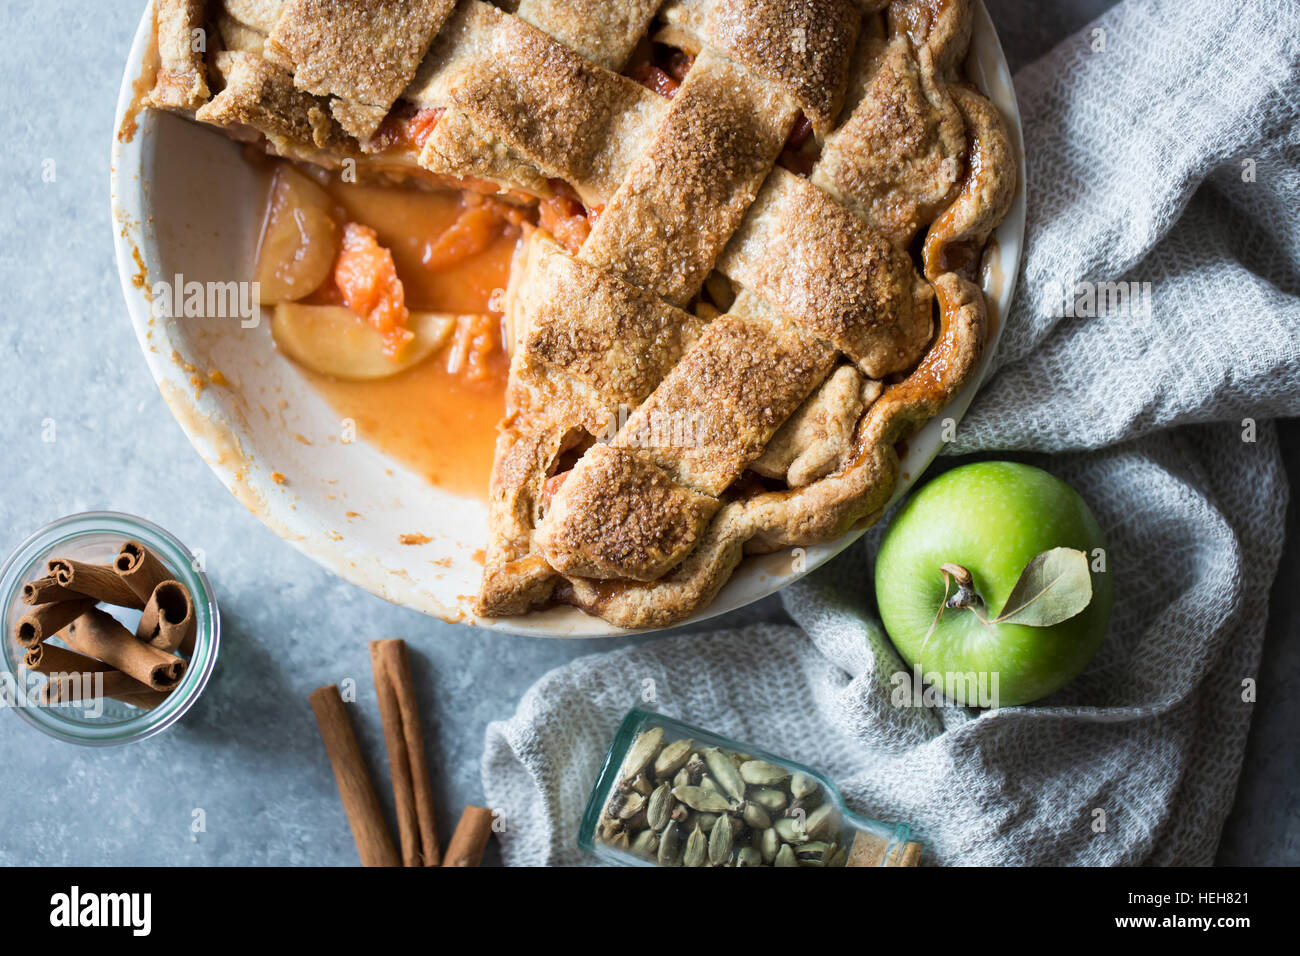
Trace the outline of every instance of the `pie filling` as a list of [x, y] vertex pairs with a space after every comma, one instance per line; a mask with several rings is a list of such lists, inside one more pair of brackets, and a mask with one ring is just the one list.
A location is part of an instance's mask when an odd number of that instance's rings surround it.
[[[816, 0], [806, 6], [777, 0], [573, 0], [572, 9], [543, 0], [411, 0], [397, 23], [373, 0], [158, 0], [161, 61], [152, 102], [220, 127], [267, 169], [268, 191], [255, 273], [278, 348], [367, 440], [453, 493], [488, 497], [490, 535], [479, 612], [510, 615], [561, 601], [625, 626], [669, 625], [709, 602], [745, 553], [816, 543], [876, 519], [897, 478], [897, 445], [939, 411], [973, 372], [985, 339], [985, 308], [976, 280], [985, 241], [1008, 208], [1016, 182], [1003, 120], [959, 75], [971, 24], [968, 0]], [[218, 42], [199, 54], [183, 42], [194, 29], [208, 29]]]

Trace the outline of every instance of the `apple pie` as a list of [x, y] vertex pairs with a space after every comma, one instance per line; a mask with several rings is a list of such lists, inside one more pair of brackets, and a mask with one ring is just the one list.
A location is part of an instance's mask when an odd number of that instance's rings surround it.
[[[622, 627], [671, 626], [709, 604], [745, 555], [821, 543], [877, 520], [897, 483], [899, 445], [942, 409], [975, 372], [987, 333], [986, 305], [978, 281], [985, 249], [1016, 191], [1016, 168], [1004, 119], [962, 74], [973, 20], [966, 0], [220, 0], [157, 0], [157, 71], [151, 100], [305, 169], [332, 169], [374, 186], [460, 191], [470, 214], [513, 238], [497, 297], [505, 396], [490, 479], [488, 537], [478, 611], [488, 617], [568, 603]], [[372, 222], [326, 228], [334, 244], [307, 285], [329, 274], [343, 301], [327, 321], [361, 322], [394, 355], [451, 327], [411, 311]]]

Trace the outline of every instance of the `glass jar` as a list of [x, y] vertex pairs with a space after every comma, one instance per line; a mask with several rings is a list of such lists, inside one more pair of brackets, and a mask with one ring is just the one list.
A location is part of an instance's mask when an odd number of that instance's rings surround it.
[[605, 860], [622, 865], [707, 866], [912, 866], [919, 860], [920, 844], [910, 843], [908, 826], [884, 824], [850, 812], [833, 783], [816, 770], [659, 714], [634, 709], [627, 714], [615, 736], [587, 805], [578, 840], [583, 849]]
[[[10, 555], [0, 571], [0, 595], [4, 603], [3, 669], [0, 674], [0, 709], [11, 709], [43, 732], [62, 741], [89, 746], [110, 746], [146, 739], [176, 723], [196, 701], [210, 679], [217, 657], [220, 632], [219, 612], [208, 578], [182, 543], [166, 531], [142, 518], [115, 512], [88, 512], [58, 519], [35, 532]], [[42, 707], [28, 700], [29, 674], [24, 665], [24, 650], [13, 635], [17, 621], [32, 608], [21, 601], [23, 584], [46, 575], [46, 561], [57, 556], [92, 563], [110, 563], [125, 540], [136, 540], [151, 550], [173, 578], [190, 590], [196, 621], [194, 644], [183, 679], [159, 705], [148, 711], [109, 697], [67, 706]], [[115, 607], [110, 612], [132, 631], [141, 612]]]

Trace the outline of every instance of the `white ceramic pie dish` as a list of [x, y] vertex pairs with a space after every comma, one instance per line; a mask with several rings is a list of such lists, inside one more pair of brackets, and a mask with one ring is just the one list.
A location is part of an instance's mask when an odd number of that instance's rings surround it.
[[[452, 621], [532, 636], [589, 637], [628, 633], [575, 609], [562, 607], [511, 618], [482, 618], [473, 613], [486, 534], [486, 503], [446, 493], [363, 441], [341, 443], [339, 414], [312, 389], [296, 366], [273, 350], [267, 317], [249, 329], [237, 318], [154, 318], [149, 293], [153, 283], [180, 275], [188, 282], [221, 282], [251, 277], [262, 202], [262, 182], [227, 138], [172, 115], [138, 107], [142, 90], [136, 84], [151, 53], [152, 11], [146, 9], [134, 38], [119, 96], [112, 153], [111, 192], [117, 261], [128, 310], [150, 370], [165, 400], [199, 453], [240, 502], [294, 547], [350, 582], [388, 600]], [[1008, 216], [995, 234], [996, 248], [984, 285], [994, 326], [979, 375], [942, 414], [908, 442], [895, 501], [916, 481], [942, 446], [942, 418], [960, 420], [978, 388], [1013, 297], [1024, 233], [1024, 167], [1019, 115], [1009, 71], [988, 13], [978, 1], [967, 74], [1006, 116], [1019, 162], [1021, 188]], [[862, 534], [855, 531], [833, 542], [808, 548], [798, 571], [788, 553], [746, 559], [713, 603], [690, 620], [698, 621], [735, 609], [768, 595], [834, 557]], [[194, 384], [219, 369], [229, 385]], [[402, 544], [403, 535], [427, 538], [427, 544]], [[134, 136], [119, 134], [134, 121]]]

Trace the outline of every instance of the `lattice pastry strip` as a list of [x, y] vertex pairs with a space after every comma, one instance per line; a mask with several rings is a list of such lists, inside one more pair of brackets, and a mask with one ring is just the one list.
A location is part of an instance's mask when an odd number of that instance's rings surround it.
[[446, 126], [446, 117], [436, 126], [421, 155], [421, 164], [435, 171], [464, 176], [465, 169], [447, 165], [465, 158], [453, 137], [473, 135], [485, 143], [499, 141], [518, 162], [570, 184], [588, 204], [600, 204], [613, 194], [648, 145], [669, 107], [666, 101], [634, 81], [589, 62], [534, 27], [485, 3], [469, 0], [461, 4], [427, 54], [403, 98], [422, 108], [444, 108], [469, 118]]
[[457, 0], [286, 0], [264, 46], [264, 54], [272, 63], [291, 73], [298, 88], [319, 96], [330, 96], [333, 116], [348, 133], [363, 142], [373, 135], [399, 96], [410, 83], [429, 46], [455, 7]]

